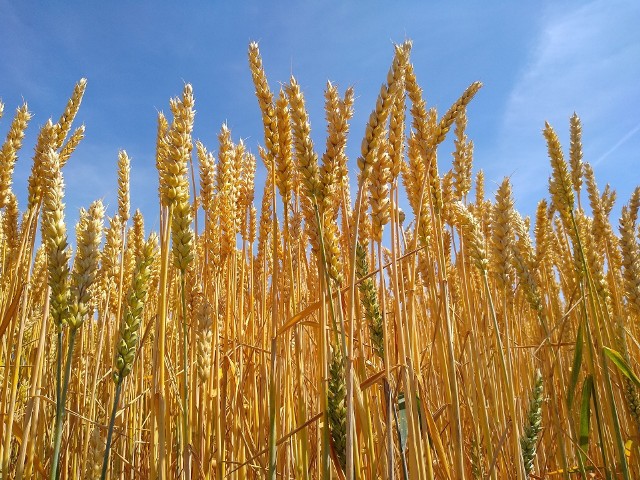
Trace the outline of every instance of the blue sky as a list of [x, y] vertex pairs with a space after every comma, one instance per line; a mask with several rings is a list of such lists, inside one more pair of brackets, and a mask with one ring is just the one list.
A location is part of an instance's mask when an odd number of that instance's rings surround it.
[[[316, 148], [321, 155], [324, 144], [323, 90], [328, 79], [338, 84], [342, 92], [349, 84], [355, 86], [356, 100], [348, 149], [354, 167], [364, 127], [392, 58], [392, 43], [413, 39], [412, 61], [429, 106], [437, 105], [442, 113], [472, 81], [481, 80], [485, 85], [469, 107], [469, 135], [475, 142], [475, 169], [485, 169], [490, 194], [505, 175], [512, 178], [518, 207], [526, 214], [533, 213], [537, 200], [547, 195], [547, 178], [550, 171], [541, 130], [546, 119], [554, 126], [568, 149], [568, 119], [575, 110], [582, 118], [585, 159], [593, 164], [601, 190], [608, 181], [619, 193], [617, 210], [640, 180], [640, 3], [629, 0], [578, 2], [394, 2], [391, 8], [388, 2], [265, 2], [14, 2], [0, 0], [0, 96], [5, 104], [5, 116], [0, 122], [0, 139], [5, 137], [13, 112], [25, 99], [34, 115], [13, 178], [22, 209], [26, 201], [26, 186], [37, 129], [50, 117], [57, 120], [77, 79], [88, 78], [88, 87], [76, 124], [86, 124], [86, 136], [65, 168], [67, 216], [71, 223], [77, 218], [77, 209], [103, 197], [112, 215], [116, 209], [116, 162], [118, 149], [126, 149], [132, 159], [132, 206], [141, 208], [150, 227], [157, 228], [157, 175], [153, 166], [157, 110], [168, 111], [168, 98], [179, 94], [185, 81], [193, 84], [196, 101], [195, 136], [215, 152], [217, 131], [227, 121], [236, 142], [242, 137], [253, 152], [263, 142], [261, 122], [247, 61], [248, 42], [257, 39], [273, 91], [294, 73], [306, 96]], [[444, 144], [439, 157], [442, 172], [449, 168], [451, 144]], [[257, 183], [265, 177], [260, 164]]]

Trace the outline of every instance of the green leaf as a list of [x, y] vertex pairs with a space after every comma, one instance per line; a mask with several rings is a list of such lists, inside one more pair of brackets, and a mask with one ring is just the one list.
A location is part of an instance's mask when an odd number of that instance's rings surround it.
[[403, 391], [398, 394], [398, 431], [401, 450], [403, 453], [407, 443], [408, 431], [407, 416], [405, 399]]
[[572, 406], [575, 395], [576, 388], [581, 366], [583, 354], [583, 323], [581, 322], [578, 329], [575, 349], [574, 354], [569, 385], [567, 401], [569, 408]]
[[586, 453], [588, 452], [589, 444], [590, 421], [591, 417], [591, 398], [593, 391], [593, 379], [592, 375], [588, 375], [583, 384], [582, 393], [582, 397], [580, 413], [579, 438], [579, 443], [580, 449], [579, 453], [584, 463], [586, 460]]
[[603, 347], [605, 355], [616, 365], [620, 372], [630, 380], [638, 387], [640, 387], [640, 380], [634, 373], [621, 354], [617, 351], [607, 347]]

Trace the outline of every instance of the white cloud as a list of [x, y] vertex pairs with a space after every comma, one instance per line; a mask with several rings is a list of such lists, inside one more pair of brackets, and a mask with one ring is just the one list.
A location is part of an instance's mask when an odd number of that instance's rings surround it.
[[490, 177], [509, 170], [514, 172], [513, 179], [518, 196], [522, 197], [524, 210], [530, 210], [530, 203], [546, 194], [546, 179], [549, 173], [546, 147], [541, 132], [546, 119], [552, 124], [560, 136], [563, 144], [568, 148], [568, 120], [575, 110], [583, 121], [583, 138], [585, 158], [595, 164], [613, 159], [611, 154], [638, 145], [640, 94], [638, 80], [640, 73], [640, 36], [637, 26], [640, 21], [640, 5], [631, 1], [592, 1], [570, 11], [554, 4], [544, 13], [538, 37], [534, 39], [528, 59], [508, 98], [495, 156], [502, 163], [493, 165], [488, 169]]

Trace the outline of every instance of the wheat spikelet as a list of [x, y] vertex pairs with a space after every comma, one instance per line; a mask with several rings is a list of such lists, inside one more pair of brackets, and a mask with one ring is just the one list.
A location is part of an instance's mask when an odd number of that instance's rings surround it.
[[581, 138], [582, 136], [582, 128], [580, 120], [576, 113], [574, 112], [570, 119], [570, 163], [572, 183], [577, 195], [579, 196], [582, 184], [583, 166], [583, 155]]
[[457, 224], [465, 241], [465, 245], [469, 250], [470, 256], [477, 268], [482, 272], [486, 272], [489, 264], [486, 253], [483, 236], [477, 221], [473, 214], [460, 202], [455, 202], [453, 208]]
[[392, 163], [386, 148], [382, 147], [376, 160], [373, 165], [368, 185], [369, 185], [371, 211], [372, 229], [372, 239], [378, 242], [382, 240], [382, 233], [383, 227], [390, 221], [390, 209], [389, 184], [392, 178], [391, 173]]
[[192, 210], [188, 198], [183, 197], [175, 204], [172, 219], [172, 248], [174, 259], [174, 265], [182, 271], [185, 271], [194, 258], [193, 243], [194, 233], [191, 227], [192, 217]]
[[257, 211], [254, 205], [251, 205], [249, 215], [250, 220], [249, 221], [249, 236], [248, 238], [249, 242], [254, 243], [256, 239], [257, 227]]
[[[344, 209], [343, 214], [343, 220], [346, 222], [351, 215], [351, 205], [350, 182], [348, 172], [348, 158], [345, 151], [345, 147], [349, 128], [349, 122], [353, 115], [354, 91], [353, 87], [349, 87], [346, 91], [344, 97], [339, 103], [342, 125], [336, 145], [339, 145], [336, 166], [336, 184], [341, 194], [336, 195], [335, 202], [337, 203], [342, 200], [341, 205]], [[334, 202], [334, 208], [337, 213], [336, 205]]]
[[210, 303], [200, 295], [196, 303], [196, 309], [195, 313], [197, 324], [197, 333], [196, 356], [198, 377], [201, 383], [205, 384], [209, 377], [211, 368], [212, 354], [211, 346], [212, 344], [212, 317], [213, 313]]
[[238, 193], [236, 203], [236, 216], [240, 221], [240, 229], [243, 239], [246, 239], [248, 235], [247, 228], [247, 216], [249, 208], [253, 203], [255, 195], [255, 188], [254, 183], [256, 168], [256, 161], [255, 156], [249, 153], [244, 153], [244, 146], [241, 142], [235, 155], [239, 155], [242, 161], [239, 169], [238, 188]]
[[303, 186], [305, 195], [309, 197], [319, 197], [321, 194], [321, 181], [317, 155], [314, 150], [313, 144], [310, 133], [311, 131], [305, 104], [304, 96], [296, 79], [292, 75], [289, 85], [285, 86], [291, 109], [292, 126], [294, 145], [294, 149], [298, 163], [298, 168]]
[[120, 329], [120, 336], [117, 346], [117, 351], [113, 376], [114, 382], [119, 383], [131, 372], [138, 342], [138, 332], [142, 319], [142, 315], [149, 285], [149, 280], [151, 272], [151, 264], [156, 251], [157, 238], [152, 234], [145, 244], [142, 257], [138, 258], [132, 284], [127, 295], [126, 305]]
[[49, 154], [49, 150], [55, 145], [56, 131], [53, 124], [50, 119], [40, 130], [36, 144], [31, 173], [28, 182], [28, 209], [31, 210], [40, 205], [46, 181], [46, 173], [47, 158]]
[[[122, 248], [123, 244], [122, 231], [122, 222], [117, 214], [109, 219], [109, 226], [105, 231], [105, 242], [101, 256], [101, 265], [99, 275], [102, 290], [107, 293], [113, 288], [119, 288], [119, 268]], [[114, 305], [116, 300], [112, 299], [118, 295], [110, 295], [110, 306]]]
[[271, 227], [272, 209], [271, 211], [273, 190], [272, 176], [273, 170], [271, 165], [267, 165], [267, 175], [262, 197], [259, 225], [258, 226], [258, 243], [255, 263], [257, 268], [262, 269], [267, 255], [270, 255], [271, 249], [268, 248], [268, 242], [271, 230], [270, 225]]
[[406, 96], [403, 90], [396, 97], [390, 113], [389, 128], [388, 150], [391, 163], [391, 176], [393, 180], [397, 179], [401, 171], [404, 154], [405, 130], [406, 102]]
[[472, 186], [472, 180], [471, 176], [472, 170], [473, 148], [473, 142], [468, 139], [466, 133], [467, 122], [466, 107], [459, 112], [455, 122], [455, 128], [454, 132], [456, 137], [454, 141], [455, 149], [453, 153], [453, 163], [454, 189], [457, 200], [461, 200], [467, 196]]
[[294, 162], [292, 156], [292, 137], [291, 116], [285, 91], [281, 88], [276, 103], [276, 110], [278, 137], [278, 153], [276, 157], [276, 185], [281, 195], [285, 205], [289, 205], [291, 198], [291, 193], [295, 175]]
[[174, 119], [168, 134], [167, 142], [168, 154], [165, 159], [161, 181], [161, 195], [163, 199], [162, 203], [169, 206], [173, 206], [171, 221], [172, 246], [174, 265], [184, 272], [189, 264], [193, 259], [193, 232], [191, 228], [192, 210], [189, 200], [187, 173], [192, 147], [191, 133], [193, 128], [194, 112], [194, 99], [191, 85], [186, 84], [183, 91], [182, 100], [175, 99], [171, 104]]
[[237, 151], [231, 139], [231, 133], [226, 124], [224, 124], [218, 137], [219, 141], [219, 147], [218, 158], [219, 162], [217, 171], [216, 184], [218, 196], [220, 219], [221, 241], [220, 252], [223, 257], [229, 255], [235, 247], [236, 213], [235, 205], [237, 196], [237, 183], [236, 158]]
[[336, 222], [330, 218], [327, 218], [323, 226], [326, 263], [330, 277], [339, 285], [341, 284], [343, 279], [342, 270], [343, 267], [341, 259], [340, 240], [340, 233]]
[[511, 263], [511, 258], [513, 254], [513, 232], [512, 219], [514, 204], [510, 182], [508, 178], [504, 178], [496, 194], [496, 200], [493, 207], [491, 218], [490, 255], [491, 263], [490, 261], [491, 270], [497, 280], [499, 288], [503, 288], [509, 286], [513, 283], [512, 279], [513, 273]]
[[[161, 201], [163, 205], [169, 206], [178, 203], [188, 201], [188, 182], [187, 178], [188, 164], [192, 148], [191, 133], [193, 128], [194, 112], [194, 99], [191, 84], [186, 84], [183, 90], [182, 99], [172, 99], [171, 108], [173, 115], [173, 120], [165, 139], [166, 145], [162, 146], [162, 140], [159, 140], [158, 153], [158, 160], [161, 164], [159, 168]], [[159, 120], [159, 138], [164, 125]], [[184, 204], [180, 208], [185, 211]]]
[[623, 206], [620, 222], [620, 245], [622, 257], [623, 273], [625, 292], [629, 307], [636, 315], [640, 315], [640, 248], [636, 236], [636, 224], [633, 218], [637, 218], [637, 212], [628, 206]]
[[616, 191], [611, 188], [609, 184], [606, 184], [601, 197], [602, 206], [607, 217], [608, 217], [615, 203], [617, 196]]
[[[622, 376], [623, 384], [623, 391], [625, 400], [630, 413], [639, 428], [640, 428], [640, 396], [634, 382], [625, 376]], [[629, 353], [627, 341], [627, 333], [622, 318], [616, 318], [616, 335], [615, 339], [618, 350], [628, 365], [632, 365], [631, 359]]]
[[76, 129], [66, 143], [61, 147], [59, 156], [60, 158], [60, 164], [62, 168], [65, 165], [84, 137], [85, 131], [84, 124]]
[[360, 172], [366, 177], [374, 163], [375, 157], [378, 153], [379, 144], [384, 134], [385, 124], [396, 96], [402, 88], [406, 68], [411, 47], [410, 41], [404, 44], [395, 46], [395, 54], [389, 71], [387, 75], [387, 82], [382, 85], [376, 102], [376, 106], [370, 115], [365, 131], [365, 135], [361, 144], [361, 154], [357, 161]]
[[208, 152], [205, 146], [200, 141], [196, 141], [196, 150], [198, 158], [199, 167], [200, 189], [200, 196], [203, 209], [206, 213], [210, 213], [213, 207], [214, 195], [214, 182], [216, 175], [216, 167], [214, 158], [212, 153]]
[[94, 480], [100, 477], [104, 451], [105, 446], [105, 442], [102, 435], [101, 428], [102, 427], [95, 425], [91, 431], [89, 442], [89, 452], [85, 467], [84, 480]]
[[[2, 235], [4, 238], [4, 243], [6, 250], [6, 260], [10, 266], [13, 262], [19, 246], [19, 240], [20, 240], [18, 224], [19, 210], [18, 201], [16, 196], [13, 192], [9, 192], [7, 198], [4, 214], [2, 216]], [[8, 267], [5, 271], [9, 271]]]
[[[410, 135], [408, 143], [408, 157], [409, 163], [403, 163], [402, 168], [402, 177], [404, 186], [407, 191], [409, 202], [416, 217], [419, 215], [419, 239], [423, 245], [429, 245], [431, 236], [431, 218], [429, 204], [429, 199], [426, 192], [421, 191], [427, 172], [426, 165], [421, 155], [419, 142], [418, 138], [419, 134], [414, 130]], [[427, 120], [435, 123], [435, 116], [429, 116]]]
[[50, 300], [50, 307], [51, 317], [59, 331], [69, 318], [69, 296], [70, 292], [69, 277], [69, 260], [71, 256], [71, 251], [67, 241], [66, 227], [64, 221], [64, 188], [62, 174], [59, 167], [58, 156], [56, 152], [50, 148], [47, 157], [47, 184], [44, 194], [42, 226], [42, 238], [47, 250], [48, 264], [48, 282], [51, 289]]
[[449, 109], [441, 119], [437, 127], [433, 132], [431, 143], [431, 149], [443, 142], [446, 135], [450, 129], [452, 124], [458, 116], [465, 111], [466, 107], [482, 86], [482, 82], [475, 82], [470, 85]]
[[[167, 175], [166, 168], [168, 153], [167, 135], [169, 130], [169, 124], [163, 112], [158, 112], [157, 119], [156, 144], [155, 165], [160, 179], [163, 179]], [[159, 189], [158, 191], [161, 203], [164, 205], [163, 190], [162, 182], [159, 182]]]
[[454, 188], [454, 173], [450, 170], [442, 177], [441, 182], [440, 189], [442, 201], [441, 216], [444, 222], [451, 225], [455, 224], [451, 209], [451, 206], [454, 201], [459, 200], [455, 195]]
[[568, 167], [564, 158], [559, 140], [556, 133], [547, 122], [543, 132], [547, 142], [549, 156], [551, 161], [552, 171], [552, 175], [549, 181], [549, 190], [551, 195], [554, 208], [560, 213], [565, 227], [572, 232], [571, 217], [571, 212], [573, 211], [575, 199], [574, 195], [572, 182]]
[[347, 419], [346, 410], [346, 393], [345, 370], [344, 358], [338, 347], [334, 348], [330, 363], [329, 372], [328, 395], [328, 412], [329, 428], [335, 453], [342, 469], [344, 472], [346, 465], [346, 423]]
[[435, 127], [435, 118], [430, 118], [423, 95], [423, 91], [418, 84], [415, 74], [413, 65], [409, 62], [405, 69], [405, 88], [411, 102], [411, 107], [410, 111], [412, 118], [412, 134], [414, 144], [415, 156], [426, 158], [426, 146], [428, 145], [430, 133]]
[[535, 275], [536, 270], [535, 255], [528, 231], [528, 228], [519, 213], [514, 211], [512, 217], [514, 229], [517, 239], [513, 246], [513, 253], [511, 259], [514, 268], [518, 276], [520, 283], [525, 288], [525, 295], [532, 309], [537, 312], [541, 312], [543, 306], [538, 282]]
[[344, 185], [345, 167], [345, 149], [349, 127], [348, 122], [352, 112], [349, 104], [352, 93], [348, 90], [345, 95], [345, 101], [340, 100], [337, 87], [328, 81], [325, 91], [325, 113], [327, 124], [326, 150], [322, 157], [322, 165], [320, 169], [321, 187], [321, 192], [319, 196], [320, 213], [331, 212], [334, 218], [337, 217], [339, 205], [343, 202], [341, 189]]
[[138, 258], [142, 256], [143, 249], [145, 242], [145, 233], [144, 218], [140, 210], [136, 209], [133, 216], [133, 242], [129, 245], [133, 247], [135, 257]]
[[319, 251], [319, 231], [313, 207], [314, 199], [318, 199], [322, 193], [321, 181], [317, 155], [314, 149], [310, 133], [310, 127], [306, 110], [304, 98], [299, 85], [292, 75], [289, 85], [285, 87], [291, 109], [292, 127], [295, 154], [297, 161], [297, 167], [303, 191], [301, 198], [302, 209], [304, 213], [306, 226], [314, 253]]
[[584, 165], [584, 176], [586, 180], [586, 187], [594, 221], [594, 235], [600, 240], [606, 238], [606, 226], [608, 223], [599, 190], [596, 183], [592, 166], [586, 162]]
[[273, 95], [268, 85], [257, 43], [252, 41], [249, 46], [249, 63], [256, 94], [262, 115], [263, 125], [266, 145], [267, 157], [269, 162], [273, 161], [278, 155], [278, 145], [279, 147], [278, 134], [277, 117], [273, 102]]
[[12, 177], [18, 151], [20, 150], [28, 123], [31, 118], [31, 114], [28, 110], [26, 102], [16, 110], [15, 116], [11, 124], [5, 141], [0, 150], [0, 210], [6, 205], [9, 199], [8, 197], [11, 190]]
[[374, 352], [382, 359], [384, 359], [384, 330], [378, 298], [377, 291], [372, 278], [363, 278], [368, 276], [369, 272], [369, 267], [365, 250], [361, 244], [357, 242], [356, 247], [356, 262], [357, 278], [361, 279], [358, 286], [361, 296], [361, 301], [369, 328]]
[[62, 146], [67, 135], [71, 128], [74, 119], [78, 111], [85, 91], [87, 82], [86, 78], [81, 78], [75, 86], [72, 95], [69, 100], [62, 115], [56, 125], [56, 137], [53, 146], [53, 148], [57, 150]]
[[125, 150], [120, 150], [118, 154], [118, 214], [123, 223], [127, 223], [130, 213], [130, 160]]
[[605, 302], [608, 302], [610, 294], [608, 290], [603, 267], [605, 263], [604, 260], [604, 254], [597, 246], [593, 230], [593, 221], [580, 212], [577, 216], [577, 222], [580, 232], [580, 236], [584, 243], [583, 250], [585, 253], [585, 259], [588, 266], [591, 277], [597, 292]]
[[71, 277], [71, 297], [69, 325], [73, 330], [81, 325], [89, 311], [90, 295], [90, 289], [97, 276], [99, 258], [100, 254], [99, 249], [102, 240], [104, 209], [103, 203], [99, 200], [91, 204], [88, 211], [81, 209], [80, 214], [80, 219], [76, 228], [77, 243], [77, 249]]
[[537, 448], [538, 436], [542, 428], [542, 412], [543, 390], [543, 379], [540, 370], [537, 370], [534, 378], [534, 387], [530, 399], [527, 421], [524, 430], [524, 434], [520, 440], [524, 465], [527, 476], [532, 472]]

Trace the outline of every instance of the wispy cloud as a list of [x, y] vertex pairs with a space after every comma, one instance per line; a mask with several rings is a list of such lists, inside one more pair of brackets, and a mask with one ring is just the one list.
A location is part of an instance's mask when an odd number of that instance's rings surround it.
[[637, 133], [640, 131], [640, 124], [637, 124], [633, 129], [628, 132], [616, 143], [608, 150], [596, 160], [592, 163], [595, 165], [599, 165], [601, 163], [614, 152], [617, 150], [628, 141]]
[[[515, 169], [513, 180], [519, 197], [529, 203], [545, 194], [545, 182], [541, 181], [549, 172], [544, 141], [541, 133], [545, 119], [554, 126], [566, 145], [569, 117], [576, 110], [584, 122], [585, 157], [599, 163], [624, 145], [629, 146], [639, 128], [637, 111], [640, 106], [640, 91], [637, 81], [640, 70], [640, 36], [637, 29], [640, 18], [640, 5], [631, 1], [592, 1], [577, 8], [569, 9], [553, 4], [544, 12], [538, 35], [532, 43], [528, 59], [508, 98], [495, 157], [503, 160], [489, 168], [489, 175]], [[620, 131], [629, 132], [621, 138]], [[530, 205], [523, 205], [529, 211]]]

